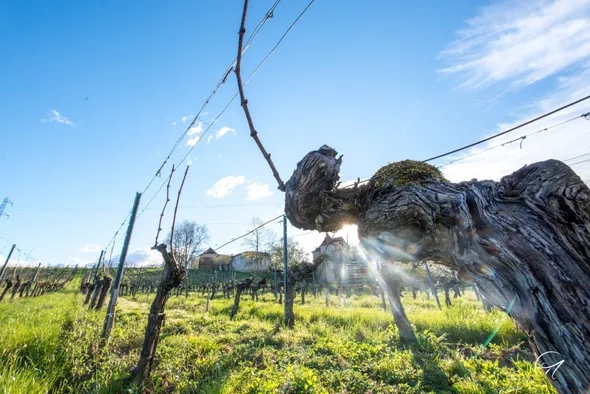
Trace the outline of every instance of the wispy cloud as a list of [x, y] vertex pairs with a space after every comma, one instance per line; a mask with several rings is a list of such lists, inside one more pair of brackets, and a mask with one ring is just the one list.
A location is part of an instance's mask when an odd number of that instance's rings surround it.
[[269, 184], [256, 183], [252, 183], [247, 186], [247, 200], [253, 200], [271, 196], [273, 193], [269, 188]]
[[[482, 9], [477, 16], [468, 21], [469, 28], [459, 32], [460, 39], [451, 44], [443, 56], [455, 63], [444, 71], [458, 74], [465, 81], [463, 85], [472, 88], [503, 82], [523, 88], [542, 79], [555, 78], [555, 86], [538, 98], [531, 97], [523, 107], [519, 116], [511, 121], [499, 123], [490, 133], [501, 131], [587, 95], [590, 84], [590, 5], [587, 1], [574, 0], [570, 1], [540, 1], [536, 3], [503, 3]], [[446, 177], [452, 181], [458, 181], [475, 178], [496, 180], [528, 164], [552, 158], [564, 161], [585, 180], [590, 179], [590, 162], [577, 163], [581, 160], [567, 160], [590, 152], [590, 123], [579, 116], [590, 109], [590, 103], [582, 103], [562, 111], [557, 114], [446, 159], [450, 162], [461, 159], [442, 168]], [[521, 137], [544, 129], [575, 117], [579, 118], [562, 126], [552, 128], [530, 136], [522, 141], [510, 142]]]
[[477, 15], [466, 22], [467, 27], [457, 32], [457, 39], [448, 46], [439, 56], [450, 64], [438, 71], [450, 74], [458, 74], [463, 81], [462, 87], [473, 88], [487, 86], [504, 80], [514, 86], [525, 86], [590, 60], [590, 3], [586, 0], [545, 0], [533, 2], [524, 2], [513, 0], [482, 8]]
[[223, 126], [221, 129], [216, 132], [214, 136], [209, 136], [207, 140], [207, 143], [210, 143], [213, 139], [214, 137], [217, 141], [218, 140], [230, 132], [235, 134], [236, 132], [236, 130], [227, 126]]
[[95, 253], [99, 252], [102, 248], [101, 245], [95, 244], [85, 244], [80, 250], [80, 252], [87, 253]]
[[229, 132], [236, 133], [235, 129], [233, 129], [227, 126], [225, 126], [215, 133], [215, 138], [218, 139], [219, 139], [225, 135]]
[[184, 116], [181, 117], [179, 121], [176, 121], [172, 122], [172, 126], [176, 126], [180, 123], [187, 123], [193, 120], [194, 118], [195, 117], [191, 114]]
[[75, 126], [75, 125], [71, 120], [64, 116], [60, 114], [57, 110], [51, 109], [47, 114], [46, 118], [41, 119], [41, 123], [57, 123], [66, 125], [71, 126]]
[[210, 196], [216, 198], [222, 198], [231, 195], [236, 187], [243, 184], [247, 181], [244, 176], [226, 176], [217, 181], [206, 193]]

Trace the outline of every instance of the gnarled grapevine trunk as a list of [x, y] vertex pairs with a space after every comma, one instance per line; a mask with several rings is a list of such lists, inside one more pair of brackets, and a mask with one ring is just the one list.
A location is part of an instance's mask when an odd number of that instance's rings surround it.
[[173, 255], [167, 252], [165, 244], [158, 244], [157, 249], [162, 255], [164, 259], [164, 269], [162, 275], [162, 279], [157, 289], [156, 295], [151, 306], [139, 361], [133, 372], [133, 378], [136, 382], [140, 383], [149, 376], [151, 366], [155, 355], [160, 332], [164, 319], [164, 312], [166, 303], [172, 290], [180, 285], [184, 279], [186, 272], [183, 266], [177, 263]]
[[287, 272], [287, 288], [285, 291], [284, 316], [284, 323], [287, 327], [292, 328], [294, 327], [295, 319], [294, 308], [294, 301], [296, 294], [296, 286], [297, 282], [302, 281], [310, 277], [318, 268], [324, 260], [323, 256], [318, 258], [311, 264], [302, 263], [300, 266], [289, 268]]
[[100, 290], [100, 294], [99, 294], [95, 309], [98, 310], [102, 309], [106, 300], [111, 283], [112, 282], [112, 278], [105, 276], [102, 281], [102, 286]]
[[396, 326], [401, 340], [408, 343], [415, 342], [417, 338], [405, 313], [401, 299], [402, 286], [403, 282], [401, 278], [398, 274], [387, 269], [388, 267], [386, 266], [381, 268], [381, 274], [384, 279], [383, 284], [386, 288], [393, 319]]
[[230, 319], [233, 320], [236, 315], [238, 311], [241, 296], [242, 292], [247, 289], [252, 285], [253, 279], [249, 278], [245, 280], [236, 284], [236, 292], [234, 302], [230, 316]]
[[457, 270], [461, 276], [474, 282], [486, 301], [507, 311], [529, 335], [531, 347], [543, 365], [552, 365], [564, 360], [558, 370], [552, 369], [553, 384], [560, 393], [580, 393], [590, 388], [590, 190], [568, 166], [556, 160], [549, 160], [526, 166], [499, 181], [472, 181], [455, 184], [443, 181], [424, 180], [401, 184], [394, 182], [374, 183], [349, 189], [335, 189], [341, 162], [332, 148], [324, 146], [319, 150], [309, 153], [298, 165], [286, 187], [286, 213], [292, 224], [300, 228], [332, 231], [347, 223], [358, 223], [361, 243], [368, 249], [394, 260], [432, 260]]

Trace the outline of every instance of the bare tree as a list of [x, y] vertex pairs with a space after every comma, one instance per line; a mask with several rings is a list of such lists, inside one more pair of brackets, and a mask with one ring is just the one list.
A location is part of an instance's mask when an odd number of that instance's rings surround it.
[[277, 236], [276, 232], [267, 227], [260, 227], [263, 223], [261, 219], [257, 217], [251, 219], [250, 225], [253, 230], [244, 240], [242, 244], [256, 252], [254, 259], [257, 266], [261, 263], [261, 253], [270, 251], [276, 242]]
[[[201, 225], [194, 221], [185, 220], [178, 225], [174, 230], [173, 245], [172, 245], [174, 257], [177, 263], [187, 268], [191, 267], [195, 268], [196, 259], [199, 252], [203, 249], [203, 245], [208, 241], [210, 237], [208, 229], [206, 225]], [[165, 243], [168, 244], [170, 239], [170, 233], [169, 233]]]
[[[287, 260], [289, 268], [297, 267], [303, 264], [308, 264], [308, 254], [297, 241], [289, 241], [287, 247]], [[271, 248], [271, 269], [277, 269], [281, 271], [283, 270], [284, 264], [283, 239], [281, 238], [279, 242], [274, 243]]]

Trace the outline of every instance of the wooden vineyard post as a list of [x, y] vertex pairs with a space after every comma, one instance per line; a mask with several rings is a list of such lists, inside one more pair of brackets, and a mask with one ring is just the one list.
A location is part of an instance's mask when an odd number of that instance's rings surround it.
[[16, 246], [16, 244], [13, 244], [9, 253], [1, 270], [0, 271], [0, 281], [3, 279], [7, 266], [8, 263], [14, 250]]
[[26, 288], [26, 291], [25, 296], [28, 297], [30, 296], [36, 284], [37, 278], [41, 267], [41, 263], [38, 263], [38, 265], [36, 269], [33, 277]]
[[102, 250], [101, 251], [98, 262], [96, 266], [92, 275], [93, 281], [92, 279], [92, 284], [88, 289], [85, 300], [83, 304], [85, 305], [89, 303], [92, 295], [93, 294], [95, 289], [98, 284], [98, 272], [105, 252], [106, 251]]
[[[284, 275], [283, 288], [283, 292], [285, 295], [287, 291], [288, 271], [288, 252], [287, 247], [288, 249], [287, 238], [287, 226], [286, 217], [284, 214], [283, 219], [283, 251]], [[285, 315], [285, 317], [285, 322], [287, 318]], [[285, 314], [286, 314], [287, 311], [285, 309]]]
[[128, 248], [131, 238], [138, 208], [141, 198], [141, 193], [137, 192], [135, 198], [134, 203], [130, 219], [121, 254], [117, 271], [112, 288], [111, 295], [105, 318], [102, 335], [102, 339], [106, 341], [108, 338], [113, 325], [121, 278], [123, 273], [123, 269], [128, 250]]

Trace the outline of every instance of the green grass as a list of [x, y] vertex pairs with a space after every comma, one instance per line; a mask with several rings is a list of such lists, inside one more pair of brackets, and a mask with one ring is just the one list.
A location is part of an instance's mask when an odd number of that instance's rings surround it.
[[[327, 308], [323, 296], [315, 299], [309, 294], [306, 305], [295, 305], [296, 329], [288, 330], [281, 325], [282, 306], [273, 302], [271, 294], [265, 294], [259, 302], [252, 302], [249, 296], [244, 296], [235, 320], [228, 320], [233, 300], [213, 299], [206, 313], [204, 296], [191, 294], [186, 302], [183, 295], [169, 300], [155, 365], [146, 391], [168, 393], [513, 393], [555, 393], [540, 368], [534, 364], [523, 342], [525, 337], [505, 315], [498, 311], [487, 314], [468, 292], [464, 298], [453, 300], [454, 306], [439, 311], [434, 302], [420, 297], [414, 301], [408, 293], [403, 299], [406, 311], [417, 332], [418, 344], [410, 348], [401, 343], [389, 312], [383, 311], [378, 297], [365, 295], [346, 298], [343, 307], [333, 295]], [[138, 360], [151, 298], [144, 295], [120, 300], [115, 324], [109, 344], [100, 347], [99, 337], [105, 312], [88, 312], [81, 305], [83, 297], [70, 290], [34, 299], [26, 299], [0, 303], [0, 393], [85, 392], [117, 393], [143, 391], [126, 383], [130, 370]], [[497, 334], [486, 349], [478, 350], [489, 334], [497, 329]]]
[[75, 311], [79, 308], [74, 291], [66, 291], [60, 294], [50, 294], [42, 297], [8, 301], [0, 303], [0, 392], [11, 393], [44, 393], [53, 387], [57, 387], [61, 376], [67, 372], [63, 353], [60, 348], [63, 330], [72, 322]]

